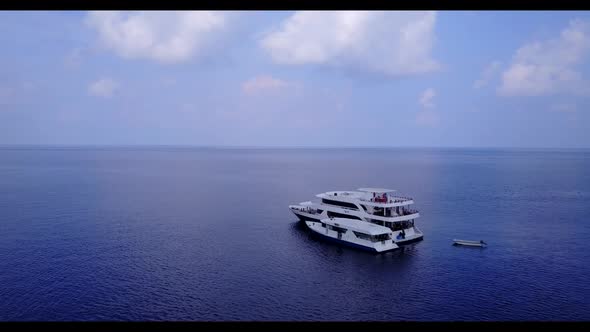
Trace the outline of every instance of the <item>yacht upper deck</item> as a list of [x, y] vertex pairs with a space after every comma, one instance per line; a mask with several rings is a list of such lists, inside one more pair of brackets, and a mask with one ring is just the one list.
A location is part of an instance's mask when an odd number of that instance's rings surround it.
[[371, 188], [360, 188], [359, 191], [332, 191], [316, 195], [316, 197], [323, 199], [334, 200], [348, 202], [357, 202], [366, 206], [381, 207], [392, 207], [409, 205], [414, 203], [412, 198], [390, 195], [388, 193], [396, 191], [391, 189]]

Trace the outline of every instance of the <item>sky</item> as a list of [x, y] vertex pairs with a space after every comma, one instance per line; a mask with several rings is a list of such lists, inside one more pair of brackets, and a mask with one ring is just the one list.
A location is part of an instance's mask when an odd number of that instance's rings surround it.
[[265, 11], [232, 12], [228, 11], [162, 12], [2, 11], [0, 19], [0, 145], [141, 145], [351, 147], [483, 147], [590, 148], [590, 11], [471, 11], [383, 12], [341, 11], [327, 12]]

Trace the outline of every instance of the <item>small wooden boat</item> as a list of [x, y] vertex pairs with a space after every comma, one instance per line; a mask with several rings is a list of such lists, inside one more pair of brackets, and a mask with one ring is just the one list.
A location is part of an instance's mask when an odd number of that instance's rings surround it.
[[483, 240], [477, 241], [461, 240], [457, 239], [453, 239], [453, 245], [473, 246], [474, 247], [485, 247], [488, 245]]

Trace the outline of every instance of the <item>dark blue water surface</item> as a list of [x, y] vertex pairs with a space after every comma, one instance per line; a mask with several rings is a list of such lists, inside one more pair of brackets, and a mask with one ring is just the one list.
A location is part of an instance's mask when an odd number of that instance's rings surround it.
[[[4, 148], [0, 150], [0, 320], [590, 320], [590, 153], [585, 151], [417, 149], [199, 149]], [[399, 251], [378, 255], [339, 247], [312, 237], [290, 212], [287, 205], [312, 199], [316, 193], [333, 190], [347, 190], [371, 186], [397, 189], [399, 194], [413, 197], [421, 216], [416, 222], [425, 235], [424, 240]], [[471, 249], [451, 246], [453, 237], [488, 241], [487, 249]]]

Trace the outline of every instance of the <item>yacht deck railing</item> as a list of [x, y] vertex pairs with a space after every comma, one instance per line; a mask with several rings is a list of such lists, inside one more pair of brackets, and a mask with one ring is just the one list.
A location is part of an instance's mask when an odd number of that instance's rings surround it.
[[418, 210], [412, 209], [408, 209], [404, 211], [403, 210], [401, 211], [400, 216], [404, 216], [414, 214], [419, 212]]
[[386, 200], [385, 201], [379, 198], [369, 198], [371, 199], [364, 198], [360, 198], [361, 201], [371, 202], [378, 203], [399, 203], [413, 200], [412, 198], [406, 197], [390, 197]]
[[312, 214], [318, 214], [318, 213], [317, 209], [309, 207], [293, 207], [293, 209], [302, 212], [304, 212]]

